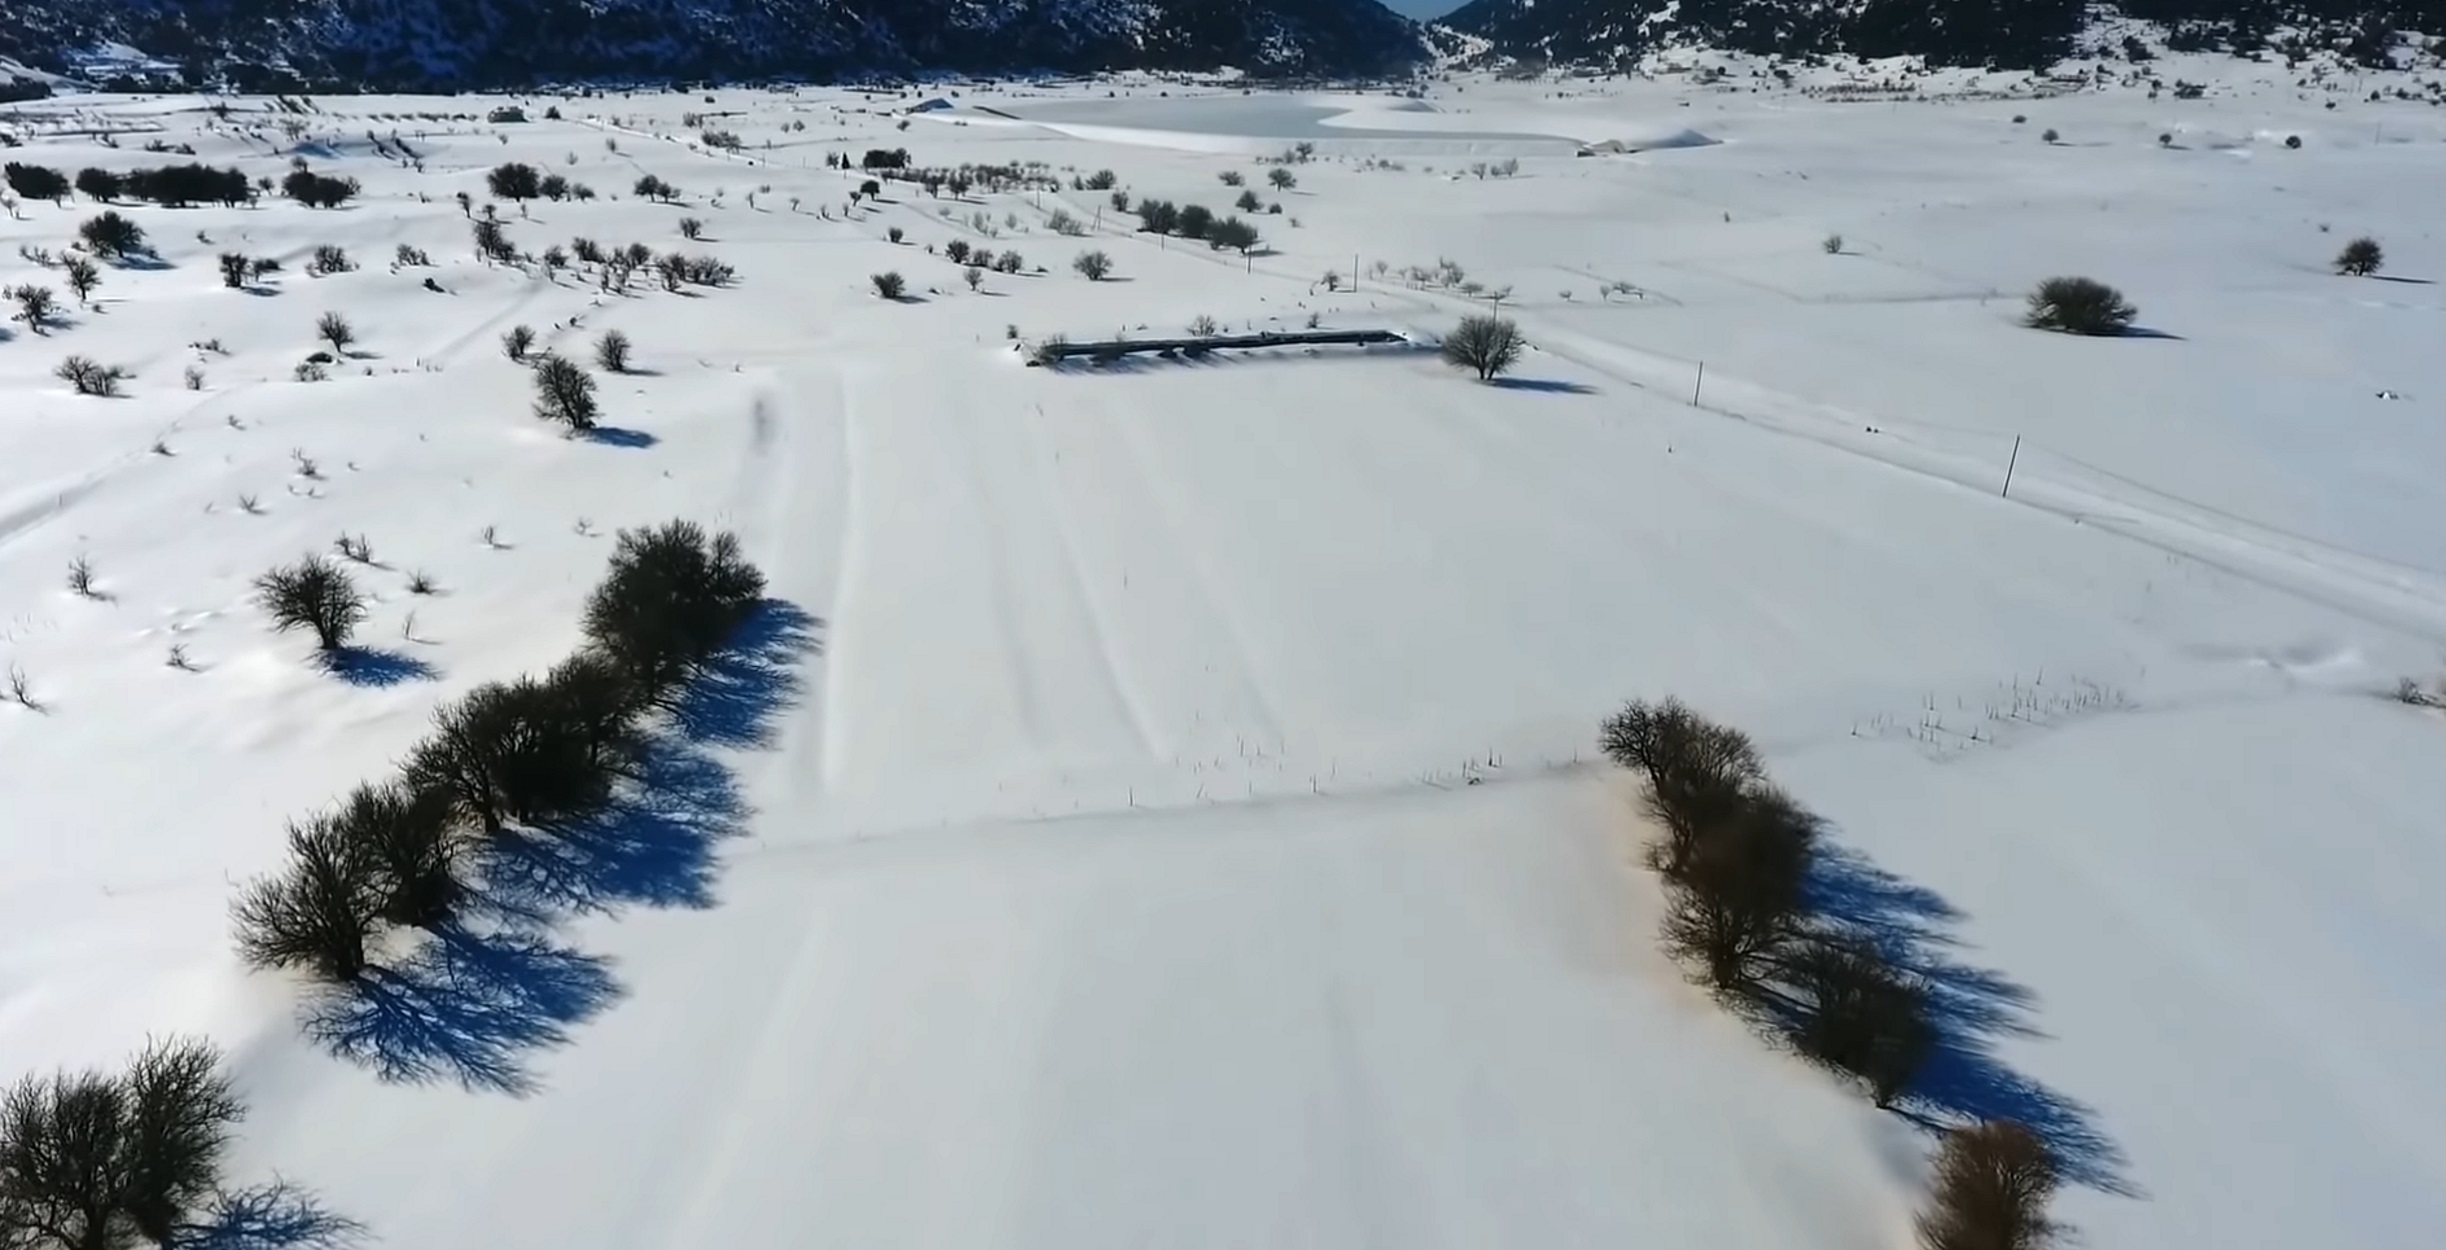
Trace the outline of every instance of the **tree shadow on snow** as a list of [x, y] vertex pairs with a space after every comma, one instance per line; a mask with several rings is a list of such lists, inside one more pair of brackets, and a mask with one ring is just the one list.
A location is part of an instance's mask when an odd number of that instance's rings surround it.
[[1490, 385], [1498, 389], [1543, 393], [1554, 393], [1580, 395], [1596, 394], [1596, 388], [1582, 383], [1556, 379], [1500, 377], [1491, 380]]
[[336, 1250], [362, 1244], [368, 1239], [363, 1224], [328, 1211], [310, 1194], [283, 1181], [278, 1181], [218, 1195], [207, 1220], [182, 1230], [172, 1243], [179, 1250]]
[[555, 927], [572, 915], [616, 913], [629, 906], [704, 908], [714, 905], [718, 843], [743, 832], [750, 811], [720, 750], [768, 746], [776, 717], [799, 697], [801, 660], [820, 651], [821, 622], [793, 605], [768, 600], [648, 729], [642, 753], [605, 811], [551, 828], [512, 830], [484, 841], [472, 856], [467, 920], [431, 935], [415, 952], [330, 991], [307, 1011], [306, 1032], [337, 1055], [368, 1067], [384, 1080], [422, 1084], [449, 1078], [470, 1089], [523, 1095], [537, 1088], [524, 1056], [564, 1044], [572, 1028], [596, 1015], [623, 994], [606, 961], [557, 941]]
[[398, 685], [413, 680], [435, 680], [441, 675], [434, 666], [418, 658], [383, 648], [348, 646], [329, 652], [320, 653], [317, 662], [330, 674], [351, 685], [378, 688]]
[[631, 449], [651, 448], [660, 440], [653, 434], [643, 431], [607, 426], [596, 426], [586, 431], [583, 436], [588, 441], [607, 446]]
[[1901, 1111], [1923, 1127], [1936, 1128], [1977, 1119], [2012, 1119], [2029, 1127], [2047, 1143], [2070, 1181], [2113, 1194], [2135, 1198], [2140, 1192], [2125, 1176], [2127, 1161], [2087, 1106], [2012, 1068], [1996, 1051], [2004, 1038], [2043, 1036], [2030, 1018], [2036, 1004], [2034, 993], [1999, 973], [1971, 965], [1959, 957], [1966, 944], [1954, 930], [1966, 916], [1933, 891], [1886, 872], [1856, 850], [1820, 842], [1807, 885], [1812, 913], [1873, 945], [1891, 965], [1916, 977], [1926, 986], [1937, 1037], [1936, 1049], [1897, 1104]]
[[524, 1095], [538, 1088], [521, 1059], [525, 1053], [566, 1043], [569, 1029], [607, 1008], [622, 993], [605, 960], [561, 945], [540, 929], [516, 926], [483, 933], [453, 926], [434, 933], [410, 958], [370, 970], [356, 982], [332, 990], [306, 1008], [305, 1033], [340, 1057], [366, 1066], [384, 1081], [421, 1084], [449, 1078], [470, 1089]]
[[2130, 339], [2179, 341], [2186, 341], [2183, 336], [2170, 332], [2139, 325], [2130, 325], [2123, 328], [2115, 337]]

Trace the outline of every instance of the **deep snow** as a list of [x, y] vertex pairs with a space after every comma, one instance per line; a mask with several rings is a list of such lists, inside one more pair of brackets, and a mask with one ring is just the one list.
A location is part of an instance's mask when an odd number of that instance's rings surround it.
[[[2092, 1247], [2414, 1245], [2446, 1215], [2436, 1065], [2441, 722], [2382, 696], [2446, 647], [2436, 327], [2446, 128], [2429, 109], [2298, 88], [2278, 68], [2182, 62], [2215, 93], [1836, 104], [1781, 90], [1468, 82], [1425, 101], [979, 90], [900, 129], [886, 99], [829, 91], [555, 100], [569, 120], [485, 125], [486, 100], [325, 99], [292, 141], [257, 101], [66, 99], [0, 113], [19, 161], [135, 167], [152, 137], [277, 178], [300, 142], [367, 188], [347, 210], [131, 208], [165, 263], [107, 272], [94, 309], [0, 344], [0, 652], [46, 709], [0, 705], [10, 939], [0, 945], [0, 1057], [9, 1072], [109, 1060], [151, 1032], [206, 1030], [232, 1048], [253, 1109], [242, 1164], [294, 1177], [399, 1246], [1893, 1246], [1906, 1242], [1926, 1138], [1726, 1020], [1658, 957], [1635, 803], [1592, 756], [1595, 721], [1627, 697], [1676, 694], [1748, 730], [1850, 853], [1827, 888], [1917, 938], [1915, 958], [1976, 1001], [1921, 1109], [2039, 1118], [2081, 1176], [2060, 1207]], [[224, 911], [236, 883], [278, 861], [282, 823], [388, 767], [450, 694], [556, 660], [618, 528], [679, 515], [738, 529], [780, 603], [658, 753], [655, 780], [577, 853], [503, 852], [498, 893], [563, 917], [547, 936], [402, 949], [383, 994], [336, 1003], [231, 958]], [[1511, 380], [1481, 387], [1412, 350], [1034, 370], [1011, 340], [1321, 323], [1435, 333], [1486, 300], [1399, 277], [1447, 257], [1497, 289], [1536, 347]], [[1100, 191], [892, 199], [851, 213], [822, 153], [899, 145], [927, 164], [1032, 160], [1224, 210], [1226, 168], [1282, 206], [1254, 260], [1131, 232]], [[509, 158], [591, 183], [606, 199], [503, 209], [509, 237], [532, 252], [576, 235], [719, 256], [738, 287], [621, 296], [475, 261], [454, 195]], [[377, 669], [353, 684], [317, 670], [247, 600], [254, 574], [348, 532], [373, 543]], [[637, 374], [603, 378], [607, 436], [572, 442], [539, 423], [497, 336], [522, 321], [573, 354], [611, 326], [637, 340]], [[2058, 271], [2115, 281], [2151, 335], [2076, 341], [2018, 327], [2019, 293]], [[0, 285], [58, 281], [15, 255], [70, 240], [83, 203], [0, 223]], [[356, 321], [363, 353], [322, 383], [291, 380], [326, 309]], [[74, 398], [48, 372], [71, 351], [134, 369], [127, 399]], [[1046, 268], [967, 285], [935, 248], [957, 237]], [[222, 290], [212, 255], [234, 247], [287, 262], [263, 294]], [[2336, 278], [2325, 262], [2356, 232], [2386, 243], [2387, 280]], [[1575, 159], [1573, 144], [1688, 132], [1715, 145]], [[1289, 192], [1265, 181], [1286, 134], [1317, 144]], [[361, 269], [318, 280], [301, 267], [316, 243], [346, 245]], [[747, 140], [736, 156], [693, 144], [684, 111]], [[1119, 280], [1090, 284], [1068, 265], [1087, 246], [1110, 252]], [[372, 156], [366, 131], [411, 142], [422, 173]], [[677, 207], [628, 195], [643, 171], [683, 188]], [[107, 599], [76, 598], [61, 579], [83, 554]], [[868, 274], [906, 274], [909, 302], [876, 300]], [[1093, 224], [1090, 240], [1046, 228], [1057, 206]], [[403, 241], [438, 268], [389, 270]]]

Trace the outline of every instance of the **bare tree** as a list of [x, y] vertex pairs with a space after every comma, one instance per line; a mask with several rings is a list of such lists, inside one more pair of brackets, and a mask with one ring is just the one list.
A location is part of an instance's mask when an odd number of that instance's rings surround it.
[[100, 268], [91, 260], [83, 256], [71, 255], [64, 259], [62, 267], [65, 279], [81, 304], [89, 306], [92, 292], [100, 283]]
[[1746, 805], [1765, 774], [1754, 745], [1739, 730], [1712, 722], [1674, 698], [1657, 703], [1634, 701], [1602, 725], [1601, 748], [1618, 764], [1644, 772], [1648, 781], [1651, 810], [1666, 828], [1667, 840], [1658, 850], [1656, 867], [1677, 881], [1687, 875], [1704, 832]]
[[347, 319], [337, 312], [325, 312], [319, 319], [317, 325], [317, 338], [329, 343], [335, 355], [345, 355], [348, 349], [356, 340], [356, 333]]
[[618, 374], [627, 372], [632, 346], [631, 341], [625, 333], [615, 328], [607, 330], [597, 341], [595, 348], [595, 358], [598, 365], [608, 372]]
[[350, 981], [362, 975], [368, 965], [366, 945], [373, 934], [382, 897], [372, 858], [332, 820], [321, 818], [288, 828], [291, 862], [283, 870], [247, 883], [233, 904], [232, 915], [241, 959], [255, 968], [301, 967], [332, 981]]
[[518, 324], [502, 335], [501, 342], [505, 356], [512, 361], [524, 363], [536, 339], [536, 333], [530, 325]]
[[2337, 273], [2350, 276], [2369, 276], [2377, 273], [2383, 265], [2384, 257], [2382, 246], [2373, 238], [2363, 236], [2350, 241], [2334, 261]]
[[1448, 364], [1473, 369], [1482, 382], [1508, 370], [1515, 363], [1525, 347], [1525, 341], [1512, 321], [1497, 316], [1472, 314], [1463, 317], [1457, 328], [1444, 338], [1441, 355]]
[[1915, 1220], [1919, 1243], [1927, 1250], [2038, 1250], [2054, 1241], [2060, 1227], [2047, 1217], [2047, 1205], [2060, 1182], [2057, 1164], [2044, 1142], [2031, 1129], [2015, 1121], [1984, 1121], [1948, 1131], [1935, 1156], [1930, 1207]]
[[574, 362], [555, 353], [546, 353], [537, 359], [534, 371], [535, 398], [534, 411], [538, 417], [564, 425], [573, 433], [594, 429], [599, 411], [595, 396], [596, 384], [592, 376]]
[[1934, 1050], [1936, 1039], [1925, 985], [1891, 967], [1872, 948], [1833, 936], [1817, 935], [1796, 947], [1788, 969], [1790, 982], [1806, 1001], [1792, 1036], [1801, 1053], [1863, 1079], [1879, 1107], [1892, 1107]]
[[294, 565], [278, 567], [263, 574], [255, 582], [258, 603], [268, 612], [280, 632], [305, 627], [315, 633], [318, 648], [327, 653], [341, 650], [367, 614], [366, 598], [344, 571], [318, 554], [308, 554]]
[[49, 288], [28, 283], [6, 289], [5, 295], [18, 308], [12, 319], [24, 323], [34, 334], [41, 335], [47, 333], [47, 326], [55, 314], [57, 306], [55, 293]]
[[1112, 270], [1112, 263], [1109, 255], [1100, 250], [1090, 250], [1079, 254], [1074, 260], [1073, 265], [1075, 270], [1092, 281], [1100, 281], [1109, 276]]

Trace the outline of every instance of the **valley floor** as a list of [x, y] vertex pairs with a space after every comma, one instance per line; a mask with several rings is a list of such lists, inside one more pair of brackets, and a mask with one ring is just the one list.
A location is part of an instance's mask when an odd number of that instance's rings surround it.
[[[2446, 723], [2386, 696], [2446, 664], [2438, 319], [2446, 128], [2429, 109], [2331, 98], [2245, 64], [2196, 102], [2127, 93], [1865, 105], [1669, 82], [1449, 86], [1429, 99], [1165, 100], [1154, 82], [966, 91], [939, 112], [840, 90], [530, 99], [530, 124], [487, 124], [488, 100], [321, 99], [291, 136], [266, 101], [64, 99], [0, 114], [16, 161], [132, 168], [151, 139], [278, 179], [293, 156], [364, 184], [350, 207], [131, 208], [161, 259], [107, 270], [92, 306], [0, 343], [0, 655], [40, 708], [1, 704], [0, 1059], [11, 1073], [108, 1061], [155, 1033], [204, 1031], [231, 1048], [252, 1113], [239, 1149], [399, 1245], [1082, 1247], [1896, 1246], [1908, 1243], [1929, 1137], [1730, 1021], [1659, 955], [1638, 802], [1593, 748], [1597, 721], [1628, 698], [1676, 695], [1756, 736], [1777, 779], [1828, 820], [1839, 876], [1916, 964], [1973, 999], [1914, 1114], [2032, 1119], [2073, 1167], [2060, 1211], [2091, 1247], [2411, 1245], [2446, 1217], [2446, 1087], [2434, 1074]], [[646, 784], [593, 844], [504, 852], [495, 887], [559, 923], [394, 950], [376, 991], [341, 1000], [237, 966], [225, 915], [235, 884], [279, 862], [283, 824], [393, 765], [445, 699], [565, 655], [616, 531], [676, 515], [739, 532], [776, 600], [716, 682], [670, 724]], [[600, 199], [500, 206], [505, 233], [529, 253], [578, 236], [718, 257], [739, 283], [670, 293], [478, 261], [459, 201], [505, 159], [592, 184]], [[366, 536], [374, 667], [341, 681], [261, 620], [250, 579], [341, 534]], [[1226, 328], [1391, 328], [1417, 346], [1026, 368], [1031, 342], [1176, 335], [1202, 315]], [[519, 323], [578, 360], [613, 327], [637, 342], [634, 373], [600, 373], [605, 429], [566, 439], [530, 415], [528, 373], [496, 341]], [[919, 165], [1044, 161], [1060, 189], [845, 201], [863, 178], [822, 158], [902, 146]], [[1278, 204], [1252, 257], [1151, 235], [1072, 177], [1105, 169], [1132, 198]], [[2022, 292], [2059, 271], [2114, 281], [2148, 334], [2073, 340], [2018, 326]], [[1483, 385], [1438, 363], [1431, 343], [1494, 289], [1533, 347], [1512, 376]], [[0, 220], [0, 285], [60, 281], [17, 248], [63, 249], [94, 204]], [[72, 351], [133, 371], [122, 399], [74, 397], [50, 373]], [[296, 375], [323, 311], [346, 313], [362, 340], [318, 382]], [[257, 291], [224, 290], [213, 258], [231, 248], [284, 261]], [[2356, 233], [2385, 241], [2381, 279], [2335, 277], [2327, 260]], [[970, 286], [943, 250], [954, 241], [1027, 258]], [[354, 272], [302, 273], [317, 244], [345, 246]], [[1481, 289], [1405, 280], [1448, 259]], [[631, 193], [649, 172], [680, 188], [677, 205]], [[63, 586], [84, 556], [101, 595]]]

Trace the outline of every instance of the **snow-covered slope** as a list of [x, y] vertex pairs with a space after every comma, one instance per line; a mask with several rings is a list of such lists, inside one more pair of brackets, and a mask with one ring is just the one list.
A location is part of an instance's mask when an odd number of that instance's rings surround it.
[[[284, 135], [276, 117], [175, 98], [24, 105], [12, 161], [147, 166], [149, 138], [277, 179], [298, 147], [366, 188], [348, 209], [131, 207], [162, 263], [106, 270], [93, 308], [0, 343], [0, 654], [42, 710], [0, 703], [10, 937], [0, 944], [0, 1071], [108, 1061], [151, 1033], [200, 1029], [231, 1046], [250, 1107], [242, 1170], [286, 1173], [396, 1245], [1099, 1247], [1894, 1246], [1908, 1239], [1926, 1137], [1733, 1024], [1659, 956], [1636, 803], [1592, 754], [1595, 722], [1627, 697], [1676, 694], [1757, 736], [1779, 780], [1828, 818], [1841, 876], [1923, 968], [1977, 989], [1913, 1113], [2030, 1118], [2074, 1165], [2061, 1212], [2094, 1247], [2414, 1245], [2440, 1222], [2436, 994], [2440, 720], [2383, 694], [2440, 668], [2446, 621], [2435, 465], [2441, 126], [2427, 109], [2298, 89], [2273, 67], [2184, 102], [2131, 93], [1873, 106], [1650, 85], [1573, 94], [1473, 80], [1423, 102], [1229, 96], [1206, 125], [1153, 84], [964, 93], [957, 108], [906, 120], [828, 92], [555, 101], [567, 120], [488, 126], [485, 100], [363, 98]], [[616, 529], [679, 515], [738, 530], [778, 602], [663, 738], [649, 780], [590, 841], [496, 852], [491, 890], [552, 920], [529, 935], [392, 948], [376, 988], [337, 998], [237, 968], [224, 915], [235, 884], [279, 860], [282, 822], [389, 768], [445, 698], [564, 655]], [[1225, 327], [1390, 327], [1430, 341], [1494, 288], [1535, 349], [1497, 386], [1397, 347], [1031, 370], [1024, 343]], [[1026, 161], [1224, 210], [1233, 170], [1268, 204], [1253, 258], [1129, 231], [1103, 191], [888, 195], [854, 210], [824, 154], [901, 146], [922, 164]], [[501, 209], [529, 252], [576, 236], [719, 256], [738, 286], [621, 294], [475, 260], [456, 196], [512, 158], [594, 185], [602, 199]], [[261, 619], [249, 579], [345, 532], [371, 542], [375, 666], [342, 682]], [[606, 432], [570, 441], [528, 415], [528, 375], [495, 345], [517, 323], [574, 355], [609, 327], [636, 339], [638, 371], [602, 377]], [[2116, 282], [2149, 334], [2078, 341], [2020, 327], [2019, 293], [2057, 271]], [[0, 286], [58, 281], [17, 247], [63, 248], [93, 206], [29, 204], [0, 228]], [[295, 380], [321, 312], [345, 312], [362, 340], [326, 381]], [[72, 351], [134, 370], [125, 399], [73, 397], [49, 372]], [[286, 262], [261, 293], [223, 289], [212, 258], [233, 249]], [[941, 250], [955, 240], [1027, 257], [971, 289]], [[2362, 231], [2386, 243], [2385, 278], [2338, 278], [2326, 261]], [[1584, 158], [1574, 145], [1685, 132], [1715, 143]], [[679, 117], [719, 110], [746, 150], [703, 151]], [[1247, 152], [1313, 144], [1285, 190]], [[316, 244], [347, 247], [356, 272], [302, 273]], [[408, 141], [422, 170], [373, 156], [366, 132]], [[643, 172], [679, 186], [678, 206], [628, 194]], [[1484, 288], [1408, 283], [1444, 259]], [[1070, 271], [1085, 248], [1110, 254], [1115, 281]], [[83, 556], [102, 598], [63, 586]]]

